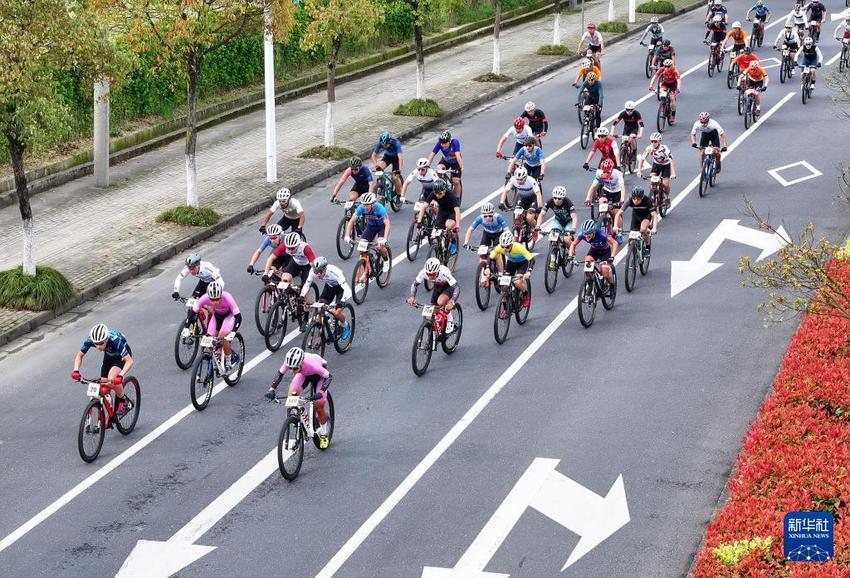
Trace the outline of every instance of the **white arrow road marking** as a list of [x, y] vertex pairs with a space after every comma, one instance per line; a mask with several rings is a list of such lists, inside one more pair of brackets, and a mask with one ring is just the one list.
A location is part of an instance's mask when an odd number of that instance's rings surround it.
[[529, 467], [454, 567], [450, 569], [446, 568], [424, 567], [421, 578], [508, 578], [508, 574], [484, 572], [485, 568], [527, 508], [531, 507], [580, 536], [580, 540], [560, 571], [566, 569], [631, 520], [621, 474], [604, 498], [558, 472], [556, 468], [560, 460], [536, 458]]
[[739, 225], [739, 220], [725, 219], [712, 232], [689, 261], [671, 261], [671, 297], [674, 297], [722, 265], [722, 263], [713, 263], [709, 260], [726, 239], [759, 248], [761, 252], [757, 258], [757, 262], [778, 251], [786, 244], [787, 234], [782, 225], [778, 228], [777, 233], [773, 234]]

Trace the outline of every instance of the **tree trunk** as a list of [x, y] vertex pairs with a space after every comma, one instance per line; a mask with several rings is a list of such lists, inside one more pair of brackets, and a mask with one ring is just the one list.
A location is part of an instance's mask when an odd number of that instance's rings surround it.
[[200, 48], [196, 47], [188, 51], [186, 58], [187, 88], [187, 120], [185, 146], [186, 170], [186, 205], [198, 208], [199, 202], [197, 188], [196, 151], [197, 133], [197, 115], [198, 81], [201, 71], [203, 56]]
[[500, 69], [500, 46], [499, 39], [501, 23], [501, 0], [494, 0], [495, 8], [494, 30], [493, 59], [492, 74], [497, 75], [501, 74]]
[[35, 239], [34, 226], [31, 207], [29, 200], [28, 184], [24, 166], [24, 154], [26, 146], [14, 131], [7, 130], [5, 134], [9, 148], [20, 212], [22, 221], [23, 235], [23, 258], [22, 262], [24, 274], [32, 276], [36, 275], [35, 252]]
[[334, 122], [335, 96], [335, 73], [338, 56], [342, 43], [342, 36], [335, 38], [332, 44], [331, 57], [328, 63], [327, 88], [327, 107], [325, 123], [324, 145], [327, 147], [335, 145]]
[[426, 99], [425, 78], [424, 47], [423, 42], [422, 29], [419, 24], [415, 24], [414, 29], [414, 34], [416, 58], [416, 99]]
[[561, 25], [561, 4], [560, 0], [554, 0], [554, 16], [553, 39], [553, 45], [561, 45], [560, 23]]

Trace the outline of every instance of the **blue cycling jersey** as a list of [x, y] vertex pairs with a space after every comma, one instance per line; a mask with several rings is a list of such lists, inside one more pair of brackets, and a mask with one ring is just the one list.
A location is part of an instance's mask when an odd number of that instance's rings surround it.
[[[113, 330], [109, 331], [104, 352], [105, 356], [122, 358], [131, 354], [129, 345], [124, 335], [118, 331]], [[89, 336], [82, 344], [80, 351], [85, 354], [95, 344]]]
[[258, 250], [262, 253], [265, 249], [270, 248], [273, 250], [277, 248], [280, 244], [280, 240], [276, 243], [272, 242], [268, 236], [265, 236], [263, 241], [259, 247]]
[[751, 9], [757, 17], [761, 19], [765, 19], [770, 12], [769, 8], [765, 5], [760, 6], [754, 5]]
[[355, 216], [358, 217], [364, 216], [366, 225], [375, 227], [384, 225], [384, 219], [388, 214], [386, 208], [381, 203], [377, 202], [373, 206], [372, 212], [366, 213], [363, 205], [359, 205], [355, 211]]
[[593, 239], [589, 240], [586, 238], [584, 233], [578, 234], [577, 240], [582, 241], [582, 240], [588, 242], [593, 249], [606, 249], [611, 246], [608, 234], [598, 227], [595, 230], [595, 235]]
[[515, 154], [515, 158], [519, 161], [524, 159], [527, 166], [532, 167], [540, 166], [545, 156], [541, 147], [535, 146], [530, 154], [525, 146]]
[[397, 156], [403, 152], [401, 143], [399, 139], [395, 138], [391, 138], [388, 142], [388, 146], [383, 146], [380, 142], [374, 147], [373, 151], [376, 155], [382, 152], [387, 155], [393, 156]]
[[477, 216], [470, 225], [472, 229], [477, 229], [480, 225], [488, 233], [493, 234], [498, 233], [504, 230], [507, 230], [508, 226], [507, 222], [502, 215], [496, 214], [493, 219], [489, 221], [485, 221], [481, 215]]
[[443, 163], [449, 165], [458, 166], [457, 155], [460, 152], [461, 146], [457, 138], [452, 138], [447, 147], [443, 148], [440, 142], [438, 141], [431, 151], [435, 154], [439, 152], [443, 154], [442, 161]]
[[368, 184], [373, 181], [373, 176], [371, 171], [367, 166], [362, 166], [358, 172], [351, 171], [351, 177], [357, 185], [368, 187]]

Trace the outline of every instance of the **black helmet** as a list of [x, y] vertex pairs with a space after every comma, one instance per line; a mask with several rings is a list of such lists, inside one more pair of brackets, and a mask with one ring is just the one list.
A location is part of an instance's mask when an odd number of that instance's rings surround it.
[[444, 192], [448, 189], [447, 184], [443, 179], [435, 179], [432, 186], [432, 190], [435, 192], [440, 192], [440, 191]]
[[642, 199], [645, 197], [645, 191], [642, 187], [636, 186], [632, 189], [631, 194], [632, 199], [633, 198]]
[[744, 53], [749, 54], [753, 53], [752, 52], [752, 49], [748, 44], [744, 49]]
[[349, 160], [349, 164], [350, 168], [354, 169], [358, 169], [362, 167], [362, 160], [358, 157], [354, 156]]
[[439, 141], [445, 143], [450, 142], [452, 138], [450, 131], [446, 130], [441, 133], [439, 137]]
[[533, 136], [527, 136], [524, 140], [524, 144], [525, 146], [529, 146], [529, 145], [533, 146], [537, 144], [536, 138]]
[[670, 39], [666, 39], [663, 41], [663, 45], [665, 46], [669, 46], [671, 45], [671, 41]]

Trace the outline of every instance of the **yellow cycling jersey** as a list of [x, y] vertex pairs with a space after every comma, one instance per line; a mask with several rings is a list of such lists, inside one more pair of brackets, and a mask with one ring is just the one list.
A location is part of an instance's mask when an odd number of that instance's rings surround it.
[[489, 258], [494, 259], [499, 255], [504, 254], [508, 260], [514, 262], [531, 261], [533, 255], [522, 244], [514, 242], [509, 249], [506, 249], [500, 245], [499, 245], [492, 250]]

